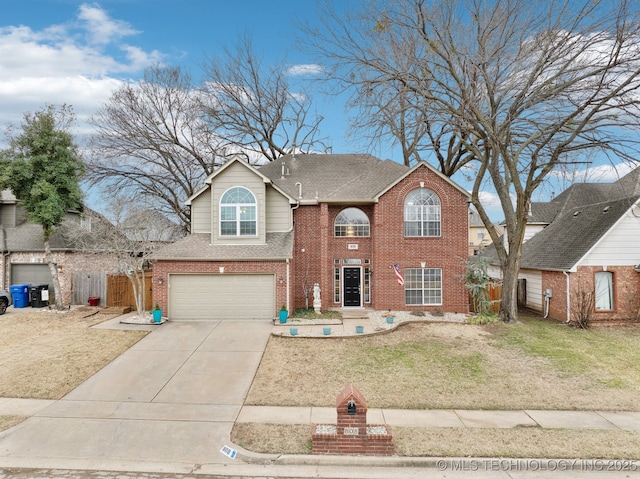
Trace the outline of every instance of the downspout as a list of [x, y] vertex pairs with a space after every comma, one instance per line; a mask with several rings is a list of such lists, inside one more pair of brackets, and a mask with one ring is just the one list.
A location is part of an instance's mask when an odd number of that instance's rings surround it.
[[[290, 260], [288, 257], [286, 260], [286, 285], [287, 283], [286, 292], [286, 299], [287, 309], [291, 312], [290, 297]], [[293, 211], [300, 207], [300, 200], [298, 199], [295, 206], [291, 208], [292, 214], [291, 218], [292, 222], [292, 232], [293, 230]], [[295, 244], [295, 237], [294, 239], [294, 246]]]
[[544, 311], [544, 318], [545, 320], [548, 316], [549, 312], [549, 306], [550, 298], [546, 291], [544, 295], [545, 300]]
[[7, 262], [9, 255], [10, 257], [11, 252], [7, 250], [6, 230], [4, 225], [0, 225], [1, 231], [0, 229], [0, 233], [2, 236], [2, 256], [3, 254], [2, 261], [2, 289], [6, 290], [7, 282]]
[[290, 261], [288, 257], [286, 260], [286, 298], [287, 310], [291, 312], [290, 297]]
[[565, 322], [566, 324], [570, 323], [571, 317], [570, 312], [571, 314], [570, 307], [570, 277], [568, 272], [567, 271], [563, 271], [564, 276], [565, 274], [566, 280], [566, 304], [567, 318]]

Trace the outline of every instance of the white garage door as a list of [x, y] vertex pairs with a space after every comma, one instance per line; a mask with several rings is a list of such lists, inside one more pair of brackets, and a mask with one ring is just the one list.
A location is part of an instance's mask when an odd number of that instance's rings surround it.
[[169, 278], [169, 319], [212, 319], [216, 320], [233, 319], [272, 319], [275, 315], [275, 280], [274, 275], [256, 275], [246, 274], [242, 275], [226, 274], [211, 275], [203, 274], [171, 274]]

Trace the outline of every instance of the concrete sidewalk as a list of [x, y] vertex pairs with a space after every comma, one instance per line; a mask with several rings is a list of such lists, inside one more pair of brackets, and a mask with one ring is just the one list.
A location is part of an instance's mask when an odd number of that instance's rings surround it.
[[[142, 407], [131, 404], [123, 404], [119, 401], [94, 401], [64, 399], [60, 401], [9, 398], [0, 398], [0, 416], [28, 416], [45, 417], [54, 415], [60, 417], [114, 418], [136, 420], [159, 420], [171, 418], [179, 420], [208, 421], [225, 420], [241, 423], [288, 424], [336, 423], [336, 408], [319, 407], [230, 406], [194, 404], [177, 408], [168, 408], [167, 404]], [[640, 411], [513, 410], [406, 410], [370, 408], [367, 413], [367, 422], [400, 427], [449, 428], [500, 428], [537, 427], [549, 429], [599, 429], [640, 431]]]

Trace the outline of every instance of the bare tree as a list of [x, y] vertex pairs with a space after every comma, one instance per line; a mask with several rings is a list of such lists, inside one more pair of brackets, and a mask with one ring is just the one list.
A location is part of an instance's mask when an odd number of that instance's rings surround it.
[[117, 258], [119, 273], [125, 275], [131, 283], [135, 300], [138, 318], [146, 318], [146, 311], [152, 306], [146, 304], [146, 293], [147, 285], [144, 273], [150, 269], [150, 257], [159, 241], [174, 240], [165, 236], [167, 228], [171, 227], [166, 218], [154, 211], [144, 210], [131, 205], [126, 197], [119, 197], [115, 195], [109, 203], [110, 218], [108, 219], [94, 212], [90, 230], [76, 222], [66, 222], [62, 231], [66, 238], [80, 251], [90, 254], [110, 254]]
[[[584, 0], [550, 0], [544, 3], [525, 0], [411, 0], [406, 2], [374, 1], [361, 14], [343, 18], [329, 10], [321, 16], [326, 30], [315, 30], [309, 37], [315, 50], [333, 61], [334, 79], [348, 86], [375, 89], [398, 83], [416, 95], [434, 132], [443, 132], [473, 160], [473, 178], [472, 201], [494, 242], [503, 273], [503, 285], [500, 317], [507, 322], [517, 320], [517, 278], [526, 223], [533, 193], [554, 170], [581, 159], [587, 151], [598, 150], [612, 158], [633, 158], [637, 152], [638, 96], [640, 84], [640, 38], [637, 2]], [[480, 194], [487, 185], [496, 191], [507, 223], [504, 243], [498, 236], [480, 199]], [[428, 137], [437, 153], [441, 147], [437, 136]]]
[[95, 130], [92, 145], [93, 154], [88, 164], [88, 181], [109, 191], [128, 192], [132, 198], [143, 198], [165, 215], [176, 218], [187, 230], [189, 222], [189, 213], [183, 203], [203, 185], [205, 178], [234, 154], [244, 154], [253, 164], [271, 161], [291, 151], [307, 151], [319, 142], [317, 135], [321, 117], [317, 116], [312, 119], [310, 98], [303, 93], [290, 91], [284, 64], [268, 67], [254, 54], [249, 40], [245, 40], [235, 52], [227, 51], [224, 57], [210, 61], [206, 67], [202, 85], [193, 84], [190, 75], [179, 68], [160, 66], [148, 69], [141, 82], [122, 85], [92, 119]]
[[234, 50], [226, 49], [223, 56], [210, 59], [204, 69], [203, 97], [206, 101], [205, 109], [212, 129], [227, 140], [229, 150], [238, 153], [246, 153], [250, 160], [261, 163], [274, 160], [292, 151], [307, 153], [315, 147], [323, 147], [322, 142], [318, 137], [321, 115], [312, 115], [310, 98], [305, 91], [293, 91], [288, 79], [287, 68], [284, 62], [268, 66], [256, 55], [251, 39], [245, 36], [239, 41]]
[[93, 185], [100, 184], [111, 191], [128, 192], [133, 196], [154, 200], [159, 211], [176, 218], [184, 225], [188, 224], [188, 213], [183, 202], [192, 195], [216, 166], [224, 162], [224, 144], [210, 128], [203, 118], [200, 99], [195, 95], [190, 76], [178, 68], [164, 67], [155, 67], [147, 70], [143, 81], [135, 84], [126, 84], [119, 88], [93, 118], [92, 123], [96, 130], [93, 140], [93, 154], [88, 165], [88, 179]]

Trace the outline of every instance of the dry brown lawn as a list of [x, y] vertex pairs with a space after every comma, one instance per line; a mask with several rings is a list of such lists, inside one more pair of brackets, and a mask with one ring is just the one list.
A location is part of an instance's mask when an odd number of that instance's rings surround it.
[[[335, 407], [335, 398], [346, 383], [353, 383], [363, 394], [369, 407], [375, 408], [640, 410], [640, 328], [594, 328], [588, 331], [579, 330], [531, 317], [516, 325], [475, 326], [451, 323], [422, 323], [405, 325], [388, 334], [366, 337], [338, 338], [301, 338], [271, 337], [246, 402], [255, 405]], [[640, 459], [640, 432], [597, 430], [552, 430], [537, 428], [491, 429], [451, 428], [398, 428], [393, 428], [394, 453], [403, 456], [427, 456], [605, 458]], [[231, 439], [237, 444], [256, 452], [305, 454], [310, 452], [310, 426], [304, 425], [235, 424]]]
[[640, 410], [640, 352], [638, 347], [640, 332], [638, 328], [577, 330], [560, 325], [533, 321], [517, 325], [476, 326], [456, 323], [421, 323], [407, 324], [388, 334], [365, 337], [335, 338], [305, 338], [271, 337], [246, 402], [253, 405], [303, 406], [334, 407], [336, 396], [346, 384], [353, 383], [363, 394], [370, 408], [438, 409], [521, 409]]
[[[97, 313], [97, 308], [82, 307], [65, 313], [43, 312], [8, 312], [0, 317], [0, 397], [47, 399], [59, 399], [125, 351], [148, 333], [140, 331], [130, 331], [91, 329], [90, 326], [114, 317]], [[0, 428], [4, 421], [0, 418]]]

